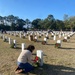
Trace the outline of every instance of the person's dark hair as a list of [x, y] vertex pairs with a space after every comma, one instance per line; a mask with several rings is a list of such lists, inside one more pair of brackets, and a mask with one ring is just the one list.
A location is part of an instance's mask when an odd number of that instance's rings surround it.
[[29, 45], [27, 48], [27, 50], [31, 51], [31, 52], [36, 48], [32, 45]]

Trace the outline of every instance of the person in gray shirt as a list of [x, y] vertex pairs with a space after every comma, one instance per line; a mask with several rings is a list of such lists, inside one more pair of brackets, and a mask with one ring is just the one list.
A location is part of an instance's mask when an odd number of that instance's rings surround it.
[[21, 52], [17, 60], [18, 67], [17, 68], [15, 71], [15, 73], [20, 73], [25, 72], [26, 73], [34, 69], [34, 67], [32, 65], [32, 52], [34, 51], [35, 47], [33, 45], [29, 45], [26, 49]]

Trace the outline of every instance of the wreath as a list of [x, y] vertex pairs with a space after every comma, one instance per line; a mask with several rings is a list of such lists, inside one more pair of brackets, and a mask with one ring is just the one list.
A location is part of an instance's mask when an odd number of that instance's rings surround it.
[[40, 58], [37, 56], [35, 56], [35, 59], [33, 61], [33, 66], [35, 67], [39, 67], [40, 65]]

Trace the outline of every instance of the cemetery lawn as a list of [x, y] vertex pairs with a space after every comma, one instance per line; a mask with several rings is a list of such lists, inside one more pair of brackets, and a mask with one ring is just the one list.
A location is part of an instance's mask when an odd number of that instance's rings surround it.
[[[75, 75], [75, 35], [72, 36], [68, 42], [62, 42], [62, 48], [55, 48], [54, 44], [55, 44], [56, 41], [54, 41], [50, 38], [51, 39], [48, 39], [47, 43], [49, 44], [45, 45], [42, 45], [41, 42], [43, 39], [43, 35], [42, 38], [38, 38], [39, 42], [29, 41], [27, 38], [25, 39], [19, 37], [11, 36], [7, 34], [3, 34], [6, 35], [8, 35], [6, 36], [13, 38], [11, 39], [16, 39], [17, 43], [17, 49], [13, 49], [9, 47], [11, 46], [7, 43], [9, 42], [3, 42], [3, 39], [0, 38], [0, 75], [19, 75], [17, 74], [15, 74], [15, 70], [17, 66], [17, 59], [21, 51], [21, 43], [25, 43], [26, 44], [26, 48], [29, 44], [33, 44], [35, 46], [35, 50], [34, 52], [35, 54], [37, 50], [43, 50], [43, 52], [45, 55], [43, 57], [44, 63], [43, 67], [36, 68], [35, 70], [31, 71], [28, 75]], [[28, 74], [18, 74], [20, 75], [26, 75]], [[34, 59], [34, 54], [33, 57]]]

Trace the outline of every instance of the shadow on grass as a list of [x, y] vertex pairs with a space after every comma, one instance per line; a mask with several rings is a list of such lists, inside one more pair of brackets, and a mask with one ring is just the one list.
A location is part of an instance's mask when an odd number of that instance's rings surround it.
[[60, 49], [65, 49], [70, 50], [75, 49], [75, 48], [72, 48], [60, 47]]
[[68, 42], [71, 43], [75, 43], [75, 42]]
[[17, 48], [12, 48], [18, 50], [22, 48], [20, 47], [15, 47]]
[[18, 44], [16, 45], [20, 45], [22, 44]]
[[43, 42], [39, 40], [38, 40], [37, 42]]
[[33, 72], [32, 70], [31, 74], [28, 75], [34, 75], [32, 74], [39, 75], [75, 75], [75, 68], [68, 67], [61, 65], [62, 66], [58, 65], [54, 65], [44, 64], [44, 66], [42, 67], [36, 68]]
[[16, 49], [21, 49], [21, 47], [16, 47]]
[[51, 45], [51, 46], [56, 44], [48, 44], [46, 45]]

